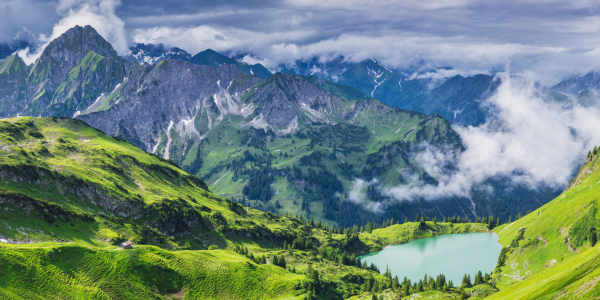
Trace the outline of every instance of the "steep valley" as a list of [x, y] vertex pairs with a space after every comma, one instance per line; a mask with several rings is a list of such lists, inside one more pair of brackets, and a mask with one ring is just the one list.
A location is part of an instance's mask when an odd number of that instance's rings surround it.
[[600, 85], [600, 1], [510, 1], [270, 1], [0, 0], [0, 300], [430, 300], [543, 300], [600, 299], [600, 146]]
[[[126, 140], [146, 151], [171, 160], [188, 172], [204, 179], [217, 194], [255, 208], [280, 214], [300, 215], [343, 227], [391, 219], [413, 219], [423, 215], [439, 217], [460, 216], [468, 219], [495, 214], [503, 220], [536, 208], [553, 198], [558, 191], [553, 188], [532, 189], [525, 185], [515, 187], [504, 178], [493, 178], [469, 191], [472, 197], [448, 197], [433, 202], [428, 199], [397, 201], [385, 192], [385, 188], [409, 184], [437, 184], [436, 175], [427, 173], [417, 158], [429, 148], [443, 149], [451, 156], [458, 156], [465, 149], [454, 125], [437, 114], [429, 116], [388, 106], [378, 100], [367, 97], [356, 89], [323, 79], [278, 73], [260, 77], [252, 75], [244, 66], [227, 64], [228, 60], [217, 52], [205, 51], [190, 60], [166, 59], [154, 64], [140, 64], [120, 58], [108, 43], [90, 26], [73, 28], [49, 44], [35, 64], [28, 66], [16, 54], [0, 62], [0, 116], [36, 116], [75, 117], [106, 133]], [[452, 172], [453, 166], [447, 165], [444, 172]], [[494, 193], [487, 192], [486, 186], [494, 187]], [[360, 182], [366, 182], [370, 185], [361, 187]], [[533, 197], [536, 201], [523, 201]]]

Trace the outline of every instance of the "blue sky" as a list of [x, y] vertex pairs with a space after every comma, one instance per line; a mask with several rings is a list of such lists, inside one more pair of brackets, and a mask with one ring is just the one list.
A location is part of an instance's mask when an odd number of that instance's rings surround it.
[[72, 0], [50, 1], [28, 0], [0, 0], [0, 42], [10, 42], [16, 38], [24, 38], [41, 45], [75, 25], [92, 25], [123, 55], [131, 42], [159, 43], [182, 48], [193, 54], [208, 48], [220, 51], [229, 51], [252, 54], [253, 58], [271, 67], [297, 59], [318, 56], [325, 59], [341, 55], [355, 61], [373, 57], [392, 67], [405, 68], [422, 60], [433, 67], [452, 66], [460, 74], [490, 73], [499, 70], [530, 74], [549, 85], [568, 75], [588, 72], [600, 68], [600, 5], [598, 1], [552, 1], [548, 0], [508, 1], [435, 0], [374, 1], [304, 0], [278, 1], [210, 1]]

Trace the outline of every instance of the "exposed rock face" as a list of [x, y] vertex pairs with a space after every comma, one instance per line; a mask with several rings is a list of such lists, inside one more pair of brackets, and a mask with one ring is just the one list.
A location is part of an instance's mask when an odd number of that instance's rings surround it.
[[[406, 75], [389, 70], [372, 60], [335, 69], [337, 83], [355, 84], [356, 90], [341, 85], [283, 73], [257, 77], [250, 65], [230, 64], [216, 52], [204, 51], [190, 58], [194, 63], [179, 59], [165, 59], [156, 64], [140, 64], [120, 58], [109, 44], [91, 27], [75, 27], [51, 43], [34, 65], [28, 66], [14, 55], [0, 62], [0, 117], [12, 117], [18, 115], [77, 117], [108, 134], [125, 139], [144, 150], [172, 160], [189, 172], [201, 176], [214, 187], [219, 183], [236, 197], [253, 195], [251, 200], [262, 201], [260, 209], [280, 206], [279, 200], [308, 215], [326, 218], [339, 223], [372, 220], [380, 215], [363, 213], [358, 204], [350, 204], [348, 193], [356, 178], [378, 181], [391, 186], [407, 184], [409, 178], [418, 178], [419, 183], [435, 184], [436, 180], [415, 162], [425, 143], [457, 153], [463, 150], [460, 138], [446, 117], [460, 107], [468, 107], [472, 113], [457, 113], [467, 119], [453, 118], [467, 123], [480, 121], [479, 105], [472, 100], [493, 89], [494, 83], [490, 77], [451, 78], [440, 81], [407, 79]], [[461, 199], [458, 209], [453, 198], [434, 207], [425, 202], [398, 205], [396, 212], [447, 213], [452, 215], [476, 213], [472, 199]], [[441, 111], [430, 116], [389, 106], [365, 95], [394, 95], [406, 107], [431, 113]], [[379, 201], [385, 197], [370, 185], [370, 200]], [[109, 210], [119, 209], [107, 198], [96, 204]], [[288, 185], [288, 191], [280, 194], [271, 187]], [[410, 97], [425, 89], [427, 97]], [[324, 213], [310, 210], [311, 206], [324, 208]], [[124, 215], [137, 216], [133, 211], [123, 210]], [[165, 222], [165, 230], [172, 231], [172, 226]], [[256, 190], [242, 193], [243, 188]]]
[[248, 98], [248, 102], [255, 104], [256, 108], [254, 112], [255, 117], [262, 116], [267, 124], [275, 126], [277, 128], [288, 128], [294, 120], [300, 118], [306, 121], [318, 121], [327, 123], [331, 122], [330, 118], [335, 105], [343, 101], [338, 97], [322, 90], [315, 85], [297, 76], [286, 74], [277, 73], [272, 76], [254, 93]]
[[[254, 127], [258, 129], [271, 130], [278, 134], [293, 133], [305, 124], [316, 122], [328, 124], [347, 122], [358, 125], [364, 124], [365, 118], [375, 117], [379, 114], [399, 113], [376, 100], [360, 101], [350, 104], [299, 76], [277, 73], [264, 80], [257, 76], [247, 74], [237, 66], [217, 63], [226, 59], [214, 51], [204, 51], [190, 58], [197, 60], [196, 64], [178, 60], [166, 60], [154, 65], [132, 63], [120, 58], [111, 46], [93, 28], [76, 26], [50, 43], [36, 63], [28, 68], [19, 57], [11, 57], [0, 64], [0, 88], [2, 100], [0, 115], [5, 117], [19, 115], [78, 117], [109, 134], [119, 136], [150, 152], [160, 153], [167, 158], [174, 138], [190, 145], [224, 120], [228, 120], [230, 116], [241, 116], [238, 126], [242, 128]], [[209, 61], [221, 66], [217, 68], [197, 64], [209, 65]], [[369, 66], [374, 68], [380, 65], [374, 61]], [[378, 107], [379, 111], [371, 108]]]
[[[109, 43], [105, 40], [90, 26], [82, 27], [76, 26], [51, 42], [44, 50], [39, 58], [33, 65], [24, 67], [21, 59], [15, 56], [10, 57], [0, 63], [0, 90], [14, 90], [16, 94], [2, 93], [2, 103], [13, 103], [9, 105], [0, 105], [0, 116], [5, 117], [18, 115], [47, 116], [73, 116], [80, 110], [90, 105], [103, 93], [107, 94], [121, 82], [131, 65], [118, 55]], [[2, 82], [2, 77], [9, 77], [11, 82]]]
[[69, 73], [84, 57], [90, 50], [99, 55], [109, 58], [115, 58], [119, 57], [117, 53], [109, 43], [97, 33], [95, 29], [88, 25], [84, 27], [76, 26], [70, 29], [53, 41], [45, 48], [40, 57], [33, 66], [33, 72], [46, 72], [48, 75], [47, 81], [55, 85]]
[[[154, 146], [161, 141], [161, 134], [170, 135], [166, 130], [175, 127], [198, 139], [202, 132], [210, 129], [228, 113], [241, 114], [239, 106], [239, 96], [236, 102], [231, 94], [239, 94], [260, 79], [243, 74], [237, 67], [230, 65], [225, 65], [217, 69], [177, 60], [168, 60], [156, 65], [143, 65], [124, 83], [122, 88], [116, 92], [113, 98], [116, 102], [108, 104], [110, 108], [80, 116], [80, 118], [108, 134], [121, 136], [148, 151], [153, 152]], [[245, 78], [245, 82], [230, 87], [234, 80]], [[107, 119], [116, 120], [115, 122], [106, 122]]]
[[26, 82], [29, 71], [29, 68], [21, 58], [15, 55], [8, 58], [0, 62], [0, 112], [4, 112], [8, 115], [15, 115], [19, 112], [22, 111], [27, 102], [27, 86]]

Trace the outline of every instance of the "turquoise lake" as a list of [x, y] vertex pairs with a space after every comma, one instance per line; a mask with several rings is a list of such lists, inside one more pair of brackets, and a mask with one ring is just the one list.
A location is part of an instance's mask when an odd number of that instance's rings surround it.
[[430, 238], [417, 240], [404, 244], [395, 245], [386, 247], [381, 251], [367, 254], [360, 257], [369, 264], [374, 263], [383, 273], [388, 265], [393, 276], [398, 276], [401, 282], [405, 276], [413, 282], [418, 282], [426, 274], [435, 277], [440, 274], [444, 274], [448, 280], [452, 280], [455, 286], [461, 284], [464, 273], [471, 274], [472, 281], [479, 270], [484, 274], [492, 272], [496, 265], [502, 247], [498, 240], [498, 236], [493, 233], [468, 233], [464, 234], [451, 234]]

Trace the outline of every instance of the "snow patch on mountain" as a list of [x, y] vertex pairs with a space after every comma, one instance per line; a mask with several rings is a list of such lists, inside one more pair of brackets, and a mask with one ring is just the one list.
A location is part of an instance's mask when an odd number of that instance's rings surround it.
[[175, 123], [171, 120], [168, 127], [166, 131], [167, 140], [165, 146], [165, 148], [163, 154], [163, 158], [165, 159], [169, 159], [170, 154], [169, 152], [169, 148], [172, 141], [171, 134], [171, 130], [174, 124]]

